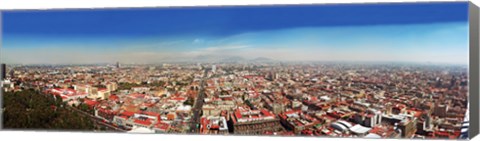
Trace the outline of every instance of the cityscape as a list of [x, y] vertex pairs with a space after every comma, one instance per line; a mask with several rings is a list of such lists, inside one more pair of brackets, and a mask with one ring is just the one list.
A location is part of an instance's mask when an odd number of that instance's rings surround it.
[[98, 65], [32, 66], [18, 66], [7, 71], [4, 89], [7, 93], [32, 89], [36, 94], [60, 99], [67, 106], [98, 121], [97, 126], [104, 126], [106, 130], [124, 132], [140, 132], [163, 133], [266, 135], [282, 135], [286, 136], [297, 135], [347, 137], [401, 138], [424, 137], [458, 138], [467, 108], [467, 66], [440, 66], [420, 64], [388, 64], [324, 63], [311, 62], [307, 63], [284, 63], [272, 61], [258, 61], [251, 63], [232, 62], [209, 64], [193, 63], [152, 65], [124, 65], [120, 64]]
[[[191, 8], [86, 10], [30, 11], [14, 11], [4, 12], [4, 35], [1, 53], [2, 123], [3, 129], [140, 133], [177, 134], [287, 136], [316, 136], [321, 137], [451, 139], [465, 138], [468, 126], [468, 36], [467, 11], [468, 3], [455, 2], [431, 4], [337, 5], [319, 6]], [[353, 15], [340, 12], [353, 7]], [[405, 7], [412, 11], [397, 10]], [[169, 19], [168, 14], [178, 17]]]

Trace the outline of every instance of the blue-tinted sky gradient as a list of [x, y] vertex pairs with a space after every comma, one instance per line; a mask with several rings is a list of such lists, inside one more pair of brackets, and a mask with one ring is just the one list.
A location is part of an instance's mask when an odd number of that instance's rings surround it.
[[23, 11], [3, 11], [2, 63], [41, 64], [110, 63], [118, 61], [128, 63], [153, 63], [165, 61], [186, 61], [204, 57], [239, 57], [247, 59], [262, 57], [286, 61], [394, 61], [456, 63], [468, 64], [468, 2], [454, 2], [452, 3], [415, 3], [393, 4], [365, 4], [274, 6], [202, 7], [114, 9]]

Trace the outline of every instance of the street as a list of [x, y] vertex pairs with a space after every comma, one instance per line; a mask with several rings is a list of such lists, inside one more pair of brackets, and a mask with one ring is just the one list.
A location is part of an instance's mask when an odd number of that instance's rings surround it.
[[[103, 119], [98, 118], [94, 116], [93, 115], [86, 112], [80, 110], [74, 107], [72, 107], [67, 105], [64, 106], [67, 110], [71, 110], [75, 112], [80, 113], [80, 114], [88, 117], [93, 121], [98, 124], [106, 127], [110, 129], [117, 130], [115, 131], [127, 132], [126, 130], [119, 128], [107, 123], [103, 122]], [[26, 82], [26, 87], [29, 88], [33, 88], [31, 84], [27, 83]], [[37, 90], [37, 94], [40, 94], [44, 96], [48, 96], [46, 95], [41, 93], [41, 92]]]
[[199, 93], [197, 97], [193, 107], [192, 108], [193, 115], [192, 120], [192, 121], [190, 124], [190, 133], [199, 133], [199, 129], [197, 128], [197, 124], [201, 123], [200, 122], [200, 116], [204, 102], [203, 100], [205, 96], [205, 91], [204, 87], [206, 76], [208, 71], [206, 69], [204, 72], [204, 76], [201, 81]]
[[67, 109], [72, 110], [81, 114], [88, 117], [93, 121], [96, 123], [106, 127], [114, 130], [123, 132], [127, 132], [128, 131], [114, 126], [110, 124], [103, 122], [103, 119], [98, 118], [90, 114], [73, 107], [67, 106], [65, 106]]

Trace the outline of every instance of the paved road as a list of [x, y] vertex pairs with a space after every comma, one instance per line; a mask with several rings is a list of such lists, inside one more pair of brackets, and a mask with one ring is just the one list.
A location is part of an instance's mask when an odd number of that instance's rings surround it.
[[[103, 122], [103, 119], [101, 119], [97, 117], [93, 116], [93, 115], [86, 112], [80, 110], [74, 107], [72, 107], [67, 105], [63, 106], [68, 110], [72, 110], [81, 114], [88, 117], [93, 121], [98, 124], [103, 126], [114, 130], [123, 132], [127, 132], [128, 131], [114, 126], [110, 124]], [[26, 87], [29, 88], [33, 88], [32, 85], [27, 83]], [[41, 95], [47, 96], [39, 91], [35, 91], [38, 93], [36, 94], [43, 94]]]
[[68, 106], [65, 106], [67, 109], [72, 110], [81, 114], [90, 118], [92, 118], [90, 119], [98, 124], [114, 130], [123, 132], [127, 132], [127, 130], [122, 129], [107, 123], [103, 122], [103, 119], [101, 119], [97, 117], [93, 116], [93, 115], [86, 112], [80, 110], [76, 108]]
[[[192, 120], [190, 123], [190, 133], [199, 133], [199, 128], [198, 130], [197, 125], [198, 123], [199, 125], [201, 116], [200, 117], [202, 107], [204, 103], [203, 98], [204, 100], [205, 94], [204, 85], [207, 78], [207, 74], [208, 70], [204, 70], [204, 76], [201, 81], [199, 92], [199, 93], [192, 108], [193, 114]], [[114, 126], [108, 123], [103, 122], [103, 119], [96, 117], [91, 114], [85, 112], [73, 107], [69, 106], [65, 106], [66, 108], [77, 112], [83, 115], [91, 118], [94, 122], [98, 124], [114, 130], [123, 132], [127, 132], [128, 131]], [[27, 83], [27, 87], [32, 88], [32, 85], [28, 84]]]
[[199, 129], [197, 128], [197, 124], [201, 123], [200, 122], [200, 116], [204, 102], [203, 100], [205, 96], [205, 91], [204, 87], [205, 81], [207, 74], [208, 71], [206, 69], [204, 72], [204, 76], [201, 81], [199, 92], [194, 104], [193, 109], [192, 107], [193, 115], [192, 120], [190, 124], [190, 133], [199, 133]]

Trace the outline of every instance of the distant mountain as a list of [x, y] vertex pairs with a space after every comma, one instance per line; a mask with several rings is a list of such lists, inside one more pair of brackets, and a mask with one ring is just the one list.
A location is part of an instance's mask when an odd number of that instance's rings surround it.
[[275, 62], [276, 60], [264, 57], [259, 57], [252, 59], [247, 59], [243, 57], [239, 56], [229, 56], [211, 55], [200, 55], [198, 56], [197, 56], [189, 58], [167, 58], [163, 60], [165, 60], [177, 62], [179, 61], [196, 62]]
[[195, 57], [192, 59], [197, 60], [208, 60], [213, 58], [213, 56], [201, 55]]
[[269, 58], [263, 57], [258, 57], [256, 58], [251, 60], [251, 61], [262, 62], [271, 61], [275, 61]]
[[215, 61], [219, 58], [218, 57], [210, 55], [201, 55], [191, 58], [191, 61], [198, 62], [210, 62]]
[[246, 60], [242, 57], [236, 56], [233, 56], [231, 57], [222, 58], [221, 61], [223, 62], [235, 62], [244, 61]]
[[234, 62], [245, 61], [246, 59], [242, 57], [238, 56], [223, 56], [205, 55], [201, 55], [192, 58], [192, 61], [201, 62]]

